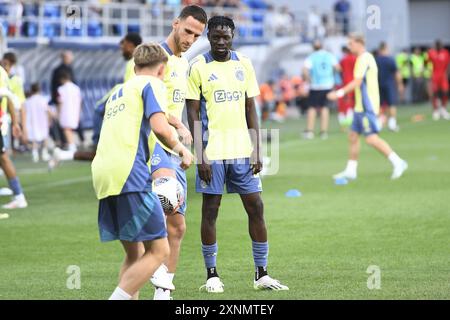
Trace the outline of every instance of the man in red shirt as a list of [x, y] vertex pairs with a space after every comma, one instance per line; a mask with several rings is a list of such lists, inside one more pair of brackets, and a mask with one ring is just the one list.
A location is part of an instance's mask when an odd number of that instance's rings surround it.
[[[450, 63], [450, 57], [449, 53], [442, 45], [441, 41], [437, 39], [434, 49], [430, 49], [428, 53], [428, 60], [433, 64], [432, 82], [431, 80], [433, 94], [432, 98], [433, 110], [434, 108], [433, 117], [434, 120], [439, 120], [440, 116], [446, 120], [450, 120], [450, 114], [446, 111], [446, 106], [448, 98], [449, 85], [448, 80], [448, 67]], [[438, 102], [440, 96], [441, 105], [439, 108]]]
[[[338, 100], [338, 118], [339, 122], [342, 127], [347, 127], [351, 124], [353, 115], [354, 101], [354, 94], [355, 93], [351, 92]], [[342, 88], [353, 80], [353, 73], [355, 64], [357, 57], [350, 52], [348, 48], [346, 46], [342, 47], [343, 56], [340, 61], [342, 81]]]

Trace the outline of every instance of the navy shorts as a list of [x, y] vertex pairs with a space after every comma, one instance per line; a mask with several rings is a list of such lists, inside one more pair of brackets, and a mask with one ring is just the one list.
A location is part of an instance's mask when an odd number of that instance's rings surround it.
[[249, 194], [258, 192], [262, 192], [262, 183], [259, 175], [254, 175], [251, 168], [249, 158], [244, 159], [222, 160], [216, 161], [212, 161], [211, 165], [212, 175], [211, 183], [209, 185], [204, 181], [200, 179], [197, 170], [196, 177], [196, 192], [208, 194], [224, 194], [224, 185], [226, 185], [227, 193]]
[[391, 85], [383, 85], [381, 86], [380, 87], [380, 104], [382, 105], [386, 104], [388, 106], [395, 106], [397, 103], [397, 90], [395, 86]]
[[184, 201], [183, 205], [179, 208], [177, 212], [183, 215], [185, 215], [187, 208], [187, 180], [185, 170], [182, 169], [180, 165], [181, 163], [181, 158], [163, 149], [159, 143], [156, 143], [151, 159], [151, 175], [157, 170], [162, 168], [171, 169], [175, 171], [177, 180], [179, 181], [183, 188], [184, 192]]
[[102, 242], [117, 240], [133, 242], [149, 241], [167, 237], [165, 216], [158, 197], [155, 193], [149, 192], [137, 192], [133, 193], [127, 193], [115, 196], [111, 196], [100, 200], [99, 205], [98, 223], [99, 227], [100, 238]]
[[328, 103], [327, 94], [332, 90], [310, 90], [309, 95], [308, 102], [308, 106], [311, 108], [317, 108], [328, 107]]
[[355, 112], [353, 116], [353, 121], [351, 126], [351, 130], [359, 134], [363, 134], [366, 136], [373, 134], [378, 134], [380, 130], [378, 119], [376, 115], [372, 113], [362, 112]]

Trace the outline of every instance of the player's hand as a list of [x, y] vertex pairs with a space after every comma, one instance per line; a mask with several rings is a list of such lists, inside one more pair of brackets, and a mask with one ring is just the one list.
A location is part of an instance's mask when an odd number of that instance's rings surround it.
[[263, 166], [262, 162], [258, 159], [256, 162], [256, 163], [251, 164], [251, 168], [253, 172], [254, 176], [255, 175], [261, 172], [263, 167]]
[[191, 145], [193, 141], [192, 135], [191, 134], [189, 130], [183, 125], [177, 129], [177, 132], [180, 138], [180, 140], [183, 144], [187, 145]]
[[337, 91], [332, 91], [327, 94], [327, 99], [331, 101], [336, 101], [338, 98], [336, 92]]
[[199, 176], [201, 180], [202, 180], [208, 185], [211, 183], [212, 175], [211, 165], [210, 165], [206, 163], [202, 163], [197, 165], [198, 173]]
[[22, 132], [22, 131], [19, 125], [17, 123], [12, 125], [12, 133], [14, 138], [19, 138], [21, 136]]
[[181, 158], [181, 163], [180, 165], [183, 170], [187, 170], [191, 165], [193, 163], [194, 157], [192, 153], [185, 147], [183, 145], [183, 148], [180, 153]]

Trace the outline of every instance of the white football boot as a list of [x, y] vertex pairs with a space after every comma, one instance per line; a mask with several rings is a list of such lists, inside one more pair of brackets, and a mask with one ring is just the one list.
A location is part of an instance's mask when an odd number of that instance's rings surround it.
[[441, 115], [440, 114], [439, 110], [435, 110], [435, 112], [434, 110], [432, 114], [432, 118], [434, 121], [438, 121], [439, 120]]
[[205, 285], [203, 285], [198, 289], [201, 291], [205, 290], [206, 291], [209, 293], [223, 293], [224, 291], [224, 285], [221, 281], [219, 277], [212, 277], [207, 280]]
[[450, 115], [446, 109], [447, 108], [441, 107], [439, 109], [440, 116], [445, 120], [450, 120]]
[[290, 289], [286, 286], [282, 284], [277, 280], [272, 278], [268, 275], [266, 275], [257, 280], [254, 281], [254, 289], [257, 290], [268, 290], [281, 291], [288, 290]]
[[406, 161], [402, 160], [399, 164], [395, 165], [394, 168], [391, 178], [393, 180], [400, 178], [403, 174], [408, 168], [408, 165]]
[[341, 172], [334, 175], [333, 174], [333, 179], [340, 179], [344, 178], [350, 180], [355, 180], [357, 177], [357, 172], [355, 171], [352, 172], [348, 170], [345, 170]]
[[27, 202], [25, 198], [24, 194], [22, 194], [14, 196], [12, 201], [2, 206], [2, 208], [6, 209], [10, 209], [25, 208], [28, 206]]
[[168, 269], [163, 263], [155, 272], [150, 280], [151, 283], [157, 288], [159, 288], [167, 290], [175, 290], [175, 287], [171, 280], [167, 275]]

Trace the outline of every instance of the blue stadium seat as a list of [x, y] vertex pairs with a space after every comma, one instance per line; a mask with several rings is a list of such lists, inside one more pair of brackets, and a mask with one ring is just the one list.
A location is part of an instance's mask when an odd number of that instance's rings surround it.
[[263, 38], [264, 36], [264, 30], [262, 26], [253, 26], [252, 29], [252, 37], [257, 38]]
[[38, 10], [38, 5], [36, 4], [26, 3], [25, 5], [24, 3], [24, 8], [23, 15], [26, 17], [31, 17], [35, 16], [37, 17], [39, 13]]
[[0, 16], [8, 16], [8, 5], [9, 4], [1, 2], [3, 3], [0, 3]]
[[78, 37], [82, 36], [82, 29], [80, 28], [67, 28], [66, 26], [66, 36], [71, 37]]
[[60, 25], [57, 23], [44, 23], [43, 29], [43, 35], [50, 38], [55, 37], [60, 35]]
[[59, 6], [51, 4], [44, 4], [44, 9], [43, 7], [44, 13], [44, 17], [60, 17], [60, 15], [61, 15]]
[[22, 28], [22, 32], [24, 36], [31, 37], [37, 37], [38, 35], [38, 24], [35, 22], [25, 22]]
[[129, 33], [133, 32], [136, 33], [140, 33], [140, 26], [138, 25], [131, 24], [127, 26], [129, 27], [127, 28]]
[[89, 22], [88, 27], [88, 36], [91, 37], [101, 37], [103, 33], [102, 30], [102, 25], [98, 22]]

